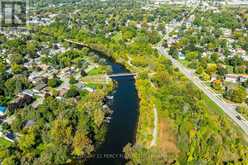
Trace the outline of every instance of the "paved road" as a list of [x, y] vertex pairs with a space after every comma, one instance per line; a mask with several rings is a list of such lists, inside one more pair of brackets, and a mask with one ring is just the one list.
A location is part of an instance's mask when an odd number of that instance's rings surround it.
[[[158, 48], [159, 53], [163, 55], [167, 58], [171, 60], [172, 64], [175, 66], [189, 79], [201, 90], [214, 102], [233, 120], [236, 124], [240, 126], [243, 131], [244, 131], [247, 136], [248, 134], [248, 121], [237, 112], [235, 110], [235, 106], [232, 105], [224, 102], [206, 85], [196, 76], [192, 70], [190, 70], [182, 65], [182, 64], [170, 56], [166, 50], [162, 47], [158, 47], [157, 50]], [[240, 116], [242, 120], [240, 120], [236, 117], [239, 115]]]

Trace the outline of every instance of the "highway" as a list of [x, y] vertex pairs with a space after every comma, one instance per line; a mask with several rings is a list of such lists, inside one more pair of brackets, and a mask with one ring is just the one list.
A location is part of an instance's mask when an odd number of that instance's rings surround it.
[[[180, 71], [182, 73], [190, 80], [203, 92], [214, 102], [233, 120], [236, 124], [240, 126], [240, 128], [244, 131], [247, 136], [248, 134], [248, 121], [241, 115], [236, 111], [235, 110], [235, 106], [232, 105], [227, 103], [222, 100], [206, 85], [194, 74], [194, 72], [184, 66], [179, 62], [173, 58], [168, 53], [164, 48], [160, 46], [160, 47], [157, 48], [160, 54], [161, 54], [170, 60], [175, 67], [177, 67]], [[241, 116], [241, 120], [238, 119], [237, 116]]]

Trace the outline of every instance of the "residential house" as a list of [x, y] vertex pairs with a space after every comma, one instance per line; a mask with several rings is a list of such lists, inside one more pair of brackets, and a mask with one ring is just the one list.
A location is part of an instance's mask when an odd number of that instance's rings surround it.
[[25, 95], [28, 95], [32, 97], [34, 96], [34, 92], [30, 90], [26, 89], [28, 90], [24, 90], [22, 93]]
[[78, 82], [78, 83], [74, 85], [79, 89], [83, 89], [85, 86], [82, 82]]
[[37, 83], [35, 87], [33, 88], [33, 92], [38, 93], [40, 93], [42, 89], [43, 89], [47, 87], [47, 84], [40, 82], [41, 83]]
[[15, 110], [19, 108], [23, 108], [25, 106], [30, 104], [34, 101], [33, 97], [30, 96], [25, 94], [20, 94], [22, 95], [17, 96], [17, 98], [13, 100], [13, 101], [8, 104], [8, 110], [10, 111]]
[[241, 74], [239, 77], [239, 82], [243, 83], [244, 82], [248, 80], [248, 74]]
[[225, 81], [236, 83], [238, 82], [242, 83], [246, 81], [248, 78], [248, 74], [226, 74], [225, 77]]
[[238, 81], [239, 75], [235, 74], [226, 74], [225, 77], [225, 81], [230, 82], [237, 83]]
[[246, 51], [244, 49], [240, 48], [239, 48], [235, 50], [237, 52], [235, 53], [239, 55], [242, 56], [246, 55]]
[[33, 120], [27, 120], [25, 123], [24, 129], [25, 128], [31, 127], [34, 123], [35, 125], [35, 121]]

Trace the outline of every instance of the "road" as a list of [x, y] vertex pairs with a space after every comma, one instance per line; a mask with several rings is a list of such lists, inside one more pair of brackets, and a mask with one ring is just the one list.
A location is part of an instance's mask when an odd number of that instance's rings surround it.
[[198, 7], [199, 6], [199, 2], [197, 2], [192, 8], [190, 12], [179, 21], [177, 22], [173, 22], [176, 20], [172, 20], [168, 25], [167, 23], [166, 29], [166, 33], [163, 38], [158, 44], [160, 46], [162, 45], [163, 41], [167, 39], [169, 36], [169, 34], [179, 27], [180, 27], [189, 19], [194, 15], [192, 15]]
[[[232, 104], [227, 103], [210, 88], [199, 79], [194, 73], [195, 72], [191, 70], [182, 65], [182, 64], [175, 59], [170, 56], [166, 50], [161, 46], [163, 41], [169, 38], [169, 33], [170, 33], [181, 26], [190, 18], [191, 18], [194, 12], [197, 8], [199, 4], [199, 3], [193, 7], [188, 16], [184, 17], [182, 20], [177, 22], [171, 23], [167, 27], [167, 33], [164, 37], [162, 41], [159, 43], [157, 47], [156, 47], [160, 54], [161, 54], [170, 60], [174, 66], [178, 68], [180, 71], [182, 73], [190, 80], [205, 94], [215, 103], [223, 110], [225, 114], [229, 116], [244, 132], [248, 137], [248, 121], [240, 114], [235, 110], [236, 107]], [[238, 119], [237, 116], [241, 116], [241, 120]]]
[[[222, 100], [206, 85], [195, 75], [193, 71], [189, 69], [184, 66], [179, 62], [170, 56], [166, 50], [162, 47], [158, 47], [157, 50], [158, 48], [159, 53], [163, 55], [171, 61], [173, 65], [179, 69], [181, 73], [182, 73], [190, 80], [202, 91], [214, 102], [233, 120], [236, 124], [240, 126], [240, 128], [244, 131], [247, 136], [248, 134], [248, 121], [241, 115], [235, 110], [235, 106], [232, 105], [227, 103]], [[240, 116], [242, 120], [240, 120], [236, 117], [239, 116]]]

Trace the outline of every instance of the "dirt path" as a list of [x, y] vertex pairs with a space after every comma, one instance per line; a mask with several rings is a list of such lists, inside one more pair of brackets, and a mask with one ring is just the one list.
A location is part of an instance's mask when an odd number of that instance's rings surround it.
[[150, 147], [155, 146], [157, 143], [158, 129], [158, 113], [156, 108], [155, 105], [153, 109], [154, 113], [154, 122], [153, 135], [152, 133], [153, 138], [151, 142]]

